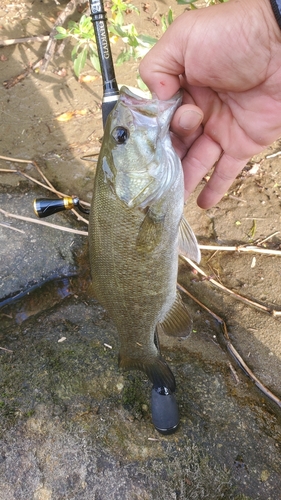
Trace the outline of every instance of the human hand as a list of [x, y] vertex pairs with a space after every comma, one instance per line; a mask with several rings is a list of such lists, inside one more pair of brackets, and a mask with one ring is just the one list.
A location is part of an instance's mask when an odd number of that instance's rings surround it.
[[184, 90], [182, 106], [176, 111], [171, 124], [174, 145], [182, 161], [184, 173], [186, 199], [216, 162], [214, 172], [198, 197], [198, 205], [203, 208], [209, 208], [218, 202], [250, 158], [264, 149], [281, 135], [281, 33], [272, 11], [269, 0], [236, 0], [210, 7], [187, 12], [177, 18], [140, 64], [140, 75], [151, 91], [161, 99], [169, 99], [181, 86]]

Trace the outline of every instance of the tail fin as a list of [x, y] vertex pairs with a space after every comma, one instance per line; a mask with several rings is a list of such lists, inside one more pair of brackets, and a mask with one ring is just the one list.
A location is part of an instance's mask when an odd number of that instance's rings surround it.
[[159, 388], [164, 387], [168, 388], [172, 392], [174, 392], [176, 388], [176, 384], [174, 376], [168, 365], [165, 361], [161, 356], [157, 356], [150, 358], [148, 357], [143, 360], [139, 358], [130, 358], [123, 356], [120, 352], [119, 357], [119, 367], [125, 370], [140, 370], [144, 372], [148, 377], [152, 383], [154, 388]]

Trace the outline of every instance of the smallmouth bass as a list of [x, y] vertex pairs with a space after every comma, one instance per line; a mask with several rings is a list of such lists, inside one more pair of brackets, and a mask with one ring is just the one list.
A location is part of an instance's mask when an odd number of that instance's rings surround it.
[[[181, 163], [172, 146], [169, 131], [170, 121], [181, 100], [180, 92], [168, 101], [161, 101], [155, 98], [145, 99], [134, 94], [127, 87], [122, 87], [118, 102], [108, 118], [98, 162], [90, 214], [89, 239], [91, 271], [95, 296], [108, 313], [117, 328], [120, 340], [119, 366], [124, 369], [137, 369], [146, 373], [158, 393], [168, 396], [175, 392], [175, 379], [168, 365], [160, 354], [157, 338], [157, 328], [161, 328], [165, 333], [185, 337], [191, 332], [191, 318], [177, 291], [178, 251], [199, 263], [200, 253], [195, 236], [183, 216], [184, 198], [183, 175]], [[164, 431], [160, 424], [157, 428]]]

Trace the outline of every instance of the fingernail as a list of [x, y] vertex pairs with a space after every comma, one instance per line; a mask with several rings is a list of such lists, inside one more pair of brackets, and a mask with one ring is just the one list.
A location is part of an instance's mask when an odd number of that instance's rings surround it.
[[196, 127], [197, 126], [199, 126], [202, 120], [202, 115], [196, 111], [192, 110], [188, 110], [190, 111], [185, 111], [181, 116], [179, 120], [179, 124], [182, 128], [186, 130], [190, 130]]

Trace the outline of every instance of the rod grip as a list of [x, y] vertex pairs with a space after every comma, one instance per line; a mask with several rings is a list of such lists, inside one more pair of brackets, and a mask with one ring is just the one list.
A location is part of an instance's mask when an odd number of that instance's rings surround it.
[[41, 198], [35, 199], [33, 205], [35, 214], [40, 218], [44, 218], [64, 210], [69, 210], [73, 208], [75, 204], [73, 197], [65, 197], [61, 199], [53, 199]]

